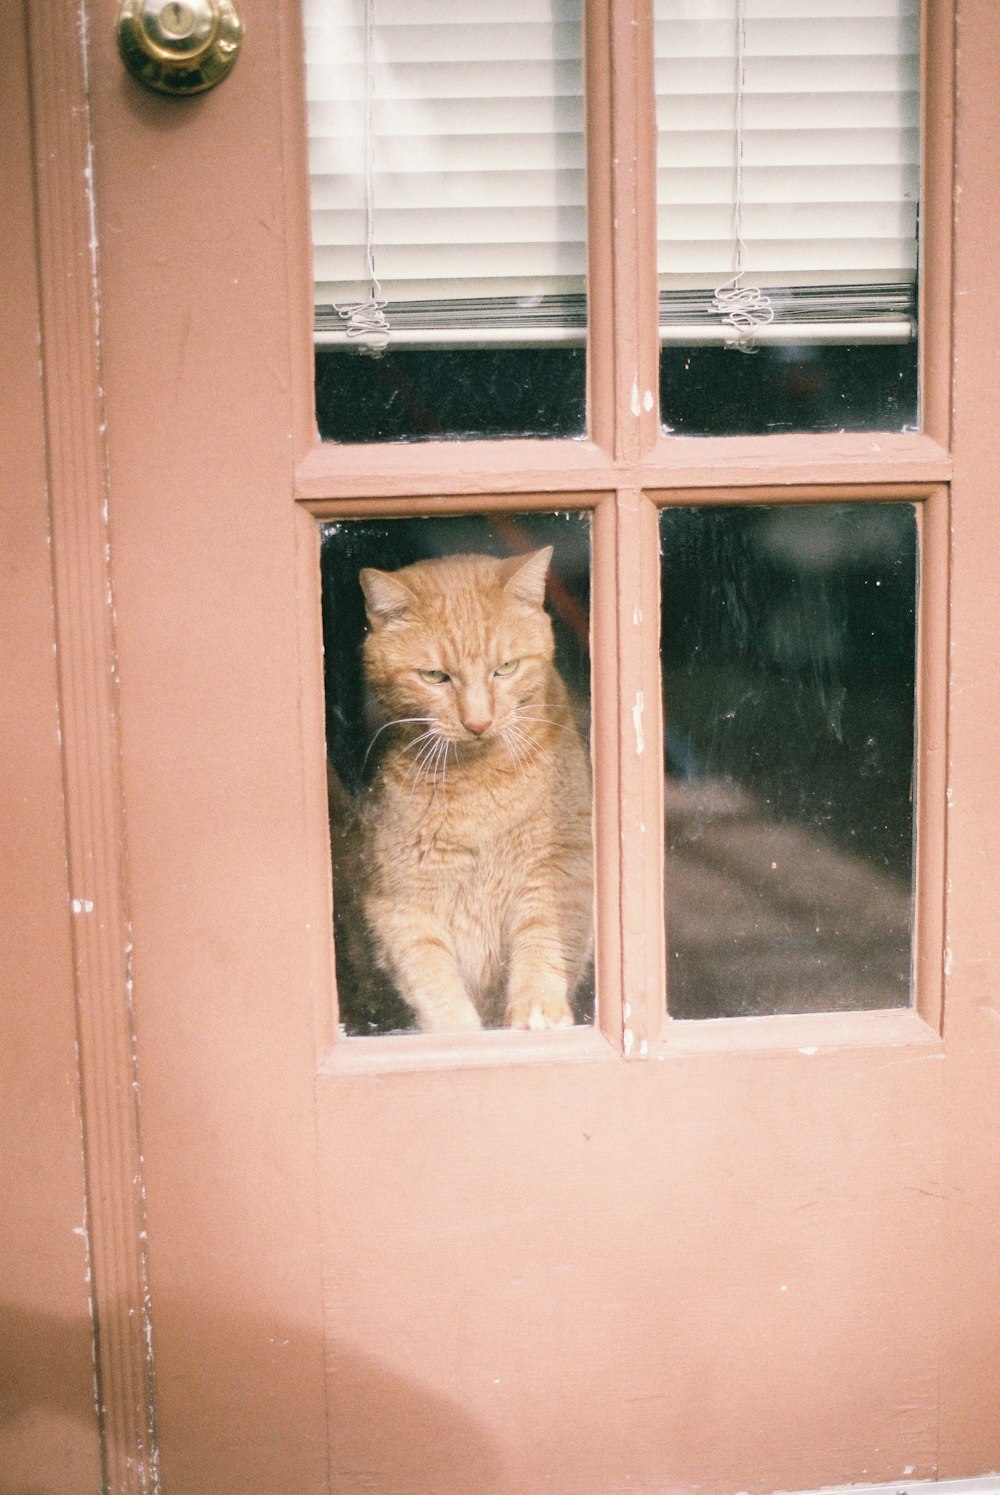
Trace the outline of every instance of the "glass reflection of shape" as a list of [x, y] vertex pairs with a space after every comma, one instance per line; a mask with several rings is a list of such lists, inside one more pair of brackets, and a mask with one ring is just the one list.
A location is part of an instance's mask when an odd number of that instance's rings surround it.
[[668, 850], [668, 1001], [673, 1017], [689, 1018], [902, 1007], [910, 1002], [915, 724], [914, 710], [917, 571], [916, 521], [912, 505], [868, 504], [666, 509], [661, 515]]

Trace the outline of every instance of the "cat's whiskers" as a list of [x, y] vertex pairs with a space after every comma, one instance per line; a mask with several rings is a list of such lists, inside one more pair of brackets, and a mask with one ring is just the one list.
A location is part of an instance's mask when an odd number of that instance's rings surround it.
[[423, 734], [426, 739], [422, 744], [403, 778], [402, 782], [404, 786], [408, 780], [412, 780], [409, 797], [412, 801], [413, 795], [420, 784], [427, 776], [429, 765], [437, 753], [440, 740], [439, 736], [435, 731]]
[[512, 758], [520, 769], [526, 768], [538, 758], [551, 764], [553, 760], [552, 756], [531, 734], [524, 731], [515, 719], [504, 728], [503, 737]]
[[576, 727], [570, 723], [560, 722], [551, 718], [528, 714], [519, 708], [517, 715], [517, 721], [549, 726], [568, 733], [573, 736], [578, 735]]
[[439, 742], [433, 765], [433, 798], [436, 798], [438, 790], [438, 769], [441, 769], [441, 788], [442, 798], [446, 800], [447, 796], [447, 767], [448, 753], [451, 745], [448, 739], [441, 737]]
[[[418, 752], [403, 778], [403, 784], [411, 780], [408, 802], [412, 802], [414, 796], [419, 788], [430, 786], [432, 802], [436, 799], [439, 791], [446, 799], [447, 775], [447, 761], [452, 742], [435, 728], [421, 735]], [[410, 747], [418, 745], [414, 742]]]
[[519, 720], [515, 719], [510, 725], [507, 730], [516, 736], [518, 744], [528, 759], [540, 758], [551, 764], [553, 760], [552, 753], [539, 742], [535, 736], [521, 726]]
[[420, 734], [409, 742], [403, 745], [401, 751], [408, 752], [430, 740], [440, 740], [440, 733], [436, 726], [433, 726], [425, 732]]
[[520, 772], [525, 767], [525, 760], [517, 745], [514, 729], [509, 725], [502, 729], [501, 739], [507, 751], [516, 772]]
[[[365, 753], [362, 765], [362, 770], [366, 765], [370, 754], [375, 743], [380, 735], [391, 727], [414, 723], [433, 723], [435, 719], [430, 716], [418, 716], [416, 717], [404, 717], [389, 720], [379, 727], [371, 739]], [[417, 741], [422, 740], [418, 736]], [[428, 734], [421, 734], [422, 737]]]

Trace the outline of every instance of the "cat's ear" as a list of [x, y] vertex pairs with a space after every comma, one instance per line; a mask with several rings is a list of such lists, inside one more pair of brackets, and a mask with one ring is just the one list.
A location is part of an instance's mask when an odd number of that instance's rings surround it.
[[399, 620], [413, 603], [414, 599], [409, 589], [392, 574], [371, 568], [363, 568], [359, 574], [359, 580], [365, 597], [367, 617], [373, 627], [385, 626]]
[[550, 545], [524, 556], [512, 557], [504, 563], [502, 574], [504, 588], [519, 599], [539, 608], [544, 605], [546, 579], [554, 548]]

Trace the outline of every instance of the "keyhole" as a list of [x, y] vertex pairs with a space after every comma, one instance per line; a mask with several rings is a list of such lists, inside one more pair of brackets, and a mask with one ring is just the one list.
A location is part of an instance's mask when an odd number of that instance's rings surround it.
[[181, 0], [168, 0], [160, 12], [160, 23], [164, 32], [176, 39], [187, 38], [195, 28], [196, 18], [193, 8]]

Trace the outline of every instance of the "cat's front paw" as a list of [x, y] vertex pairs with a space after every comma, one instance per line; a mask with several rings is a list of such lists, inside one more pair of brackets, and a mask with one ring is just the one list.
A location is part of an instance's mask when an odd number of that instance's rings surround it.
[[564, 998], [537, 996], [513, 1000], [508, 1006], [505, 1017], [506, 1025], [512, 1028], [534, 1030], [572, 1026], [574, 1022], [572, 1011]]

